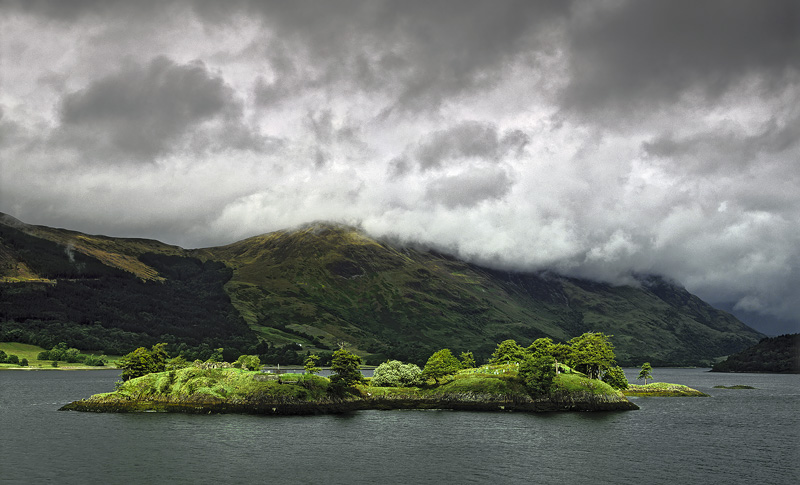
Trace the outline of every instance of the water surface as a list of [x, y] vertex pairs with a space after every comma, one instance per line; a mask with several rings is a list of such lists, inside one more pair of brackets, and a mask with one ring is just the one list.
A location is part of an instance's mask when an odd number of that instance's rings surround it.
[[[100, 414], [56, 411], [64, 403], [113, 389], [118, 371], [0, 371], [0, 483], [17, 483], [309, 483], [727, 483], [800, 484], [800, 421], [798, 417], [800, 375], [712, 374], [703, 369], [653, 369], [657, 381], [681, 383], [713, 395], [709, 398], [631, 398], [642, 408], [637, 411], [609, 413], [550, 413], [540, 414], [437, 411], [362, 411], [347, 415], [282, 417], [237, 415], [127, 414]], [[713, 389], [714, 385], [751, 384], [756, 390]], [[634, 381], [638, 369], [625, 369], [629, 379]]]

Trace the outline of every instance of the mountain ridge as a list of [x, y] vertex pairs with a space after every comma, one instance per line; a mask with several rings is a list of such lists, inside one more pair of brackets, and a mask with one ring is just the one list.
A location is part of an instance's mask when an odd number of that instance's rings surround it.
[[[208, 285], [192, 289], [195, 300], [174, 304], [186, 308], [199, 304], [207, 291], [219, 304], [212, 312], [226, 317], [226, 328], [235, 328], [239, 351], [258, 350], [258, 345], [302, 345], [299, 351], [332, 349], [343, 342], [375, 363], [390, 357], [420, 362], [437, 349], [448, 346], [486, 358], [498, 342], [512, 337], [524, 345], [541, 336], [563, 341], [589, 330], [613, 334], [620, 362], [635, 365], [645, 360], [662, 365], [706, 365], [757, 342], [763, 335], [659, 276], [639, 276], [639, 286], [622, 286], [562, 276], [551, 272], [518, 272], [482, 267], [430, 249], [415, 248], [373, 238], [354, 226], [319, 221], [252, 237], [222, 246], [189, 250], [151, 240], [91, 236], [69, 230], [7, 223], [9, 217], [1, 217], [0, 276], [6, 282], [81, 280], [79, 272], [37, 273], [29, 267], [65, 265], [79, 253], [86, 268], [104, 274], [112, 268], [139, 280], [142, 291], [157, 294], [155, 284], [168, 285], [176, 299], [202, 275]], [[145, 325], [130, 321], [128, 327], [145, 332], [150, 340], [159, 338], [158, 325]], [[20, 327], [20, 316], [10, 317], [7, 311], [0, 319]], [[197, 341], [173, 335], [176, 346], [185, 341], [198, 346]], [[112, 288], [125, 278], [108, 278]], [[42, 321], [41, 315], [26, 315], [26, 320]], [[27, 275], [15, 268], [21, 264], [29, 266]], [[117, 318], [135, 320], [122, 310]], [[25, 248], [37, 244], [44, 248], [33, 252]], [[175, 323], [171, 328], [181, 329], [192, 325]], [[138, 307], [130, 312], [151, 313]], [[83, 320], [94, 321], [91, 315], [82, 315]], [[99, 324], [116, 329], [108, 321]], [[37, 263], [36, 256], [49, 262]], [[214, 326], [213, 318], [204, 324]]]

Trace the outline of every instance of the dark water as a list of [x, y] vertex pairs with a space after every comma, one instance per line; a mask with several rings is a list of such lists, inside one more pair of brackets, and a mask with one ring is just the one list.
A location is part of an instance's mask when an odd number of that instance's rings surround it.
[[[435, 411], [365, 411], [343, 416], [283, 417], [231, 415], [129, 414], [98, 414], [56, 411], [63, 403], [113, 389], [116, 371], [82, 371], [0, 372], [0, 482], [5, 483], [341, 483], [647, 483], [729, 483], [800, 484], [800, 375], [714, 374], [698, 369], [654, 369], [657, 381], [682, 383], [713, 395], [709, 398], [635, 398], [642, 410], [617, 413], [561, 413], [536, 414]], [[750, 384], [758, 390], [731, 390], [711, 389], [715, 385]], [[633, 380], [637, 371], [630, 369], [627, 376]]]

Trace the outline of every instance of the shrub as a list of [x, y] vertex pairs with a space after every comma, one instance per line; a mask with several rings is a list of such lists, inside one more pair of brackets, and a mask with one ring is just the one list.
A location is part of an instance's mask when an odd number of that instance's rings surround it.
[[618, 366], [615, 366], [608, 369], [603, 376], [601, 381], [605, 382], [615, 389], [623, 390], [628, 388], [629, 384], [627, 379], [622, 368]]
[[400, 361], [395, 360], [391, 360], [381, 364], [375, 370], [370, 385], [377, 387], [412, 387], [420, 384], [422, 371], [416, 364], [405, 364]]
[[19, 365], [23, 367], [27, 367], [29, 364], [27, 358], [22, 358], [19, 363]]

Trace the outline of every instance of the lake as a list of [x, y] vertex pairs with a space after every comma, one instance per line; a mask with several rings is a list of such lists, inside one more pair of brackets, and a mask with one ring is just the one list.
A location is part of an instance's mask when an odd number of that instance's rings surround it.
[[[342, 483], [645, 483], [800, 484], [800, 375], [733, 374], [708, 373], [705, 369], [654, 369], [653, 375], [657, 381], [685, 384], [712, 395], [708, 398], [632, 398], [641, 410], [611, 413], [487, 413], [444, 411], [362, 411], [346, 415], [281, 417], [239, 415], [125, 414], [100, 414], [56, 411], [61, 405], [96, 393], [112, 391], [119, 371], [0, 371], [0, 483], [215, 483], [337, 484]], [[714, 385], [753, 385], [755, 390], [712, 389]], [[625, 369], [632, 383], [639, 369]]]

